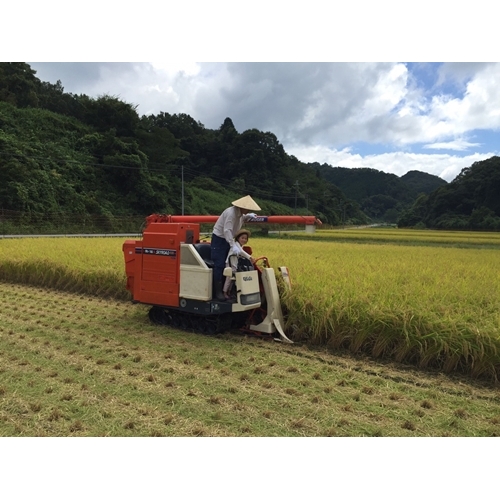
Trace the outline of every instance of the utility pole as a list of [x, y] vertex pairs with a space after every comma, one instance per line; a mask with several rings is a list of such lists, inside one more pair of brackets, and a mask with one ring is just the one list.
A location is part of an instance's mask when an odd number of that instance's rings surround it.
[[184, 215], [184, 166], [182, 163], [181, 168], [181, 195], [182, 203], [182, 215]]

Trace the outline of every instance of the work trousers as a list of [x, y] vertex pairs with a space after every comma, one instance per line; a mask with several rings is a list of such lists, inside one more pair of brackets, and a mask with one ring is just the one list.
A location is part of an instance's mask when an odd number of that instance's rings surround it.
[[213, 278], [214, 282], [222, 281], [223, 277], [223, 272], [225, 267], [226, 259], [230, 249], [230, 245], [225, 239], [212, 234], [211, 245], [211, 259], [214, 263], [213, 274]]

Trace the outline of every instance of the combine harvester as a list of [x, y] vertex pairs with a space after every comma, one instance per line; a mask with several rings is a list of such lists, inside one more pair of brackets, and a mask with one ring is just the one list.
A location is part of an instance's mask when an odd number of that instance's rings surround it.
[[[154, 214], [147, 217], [141, 240], [126, 240], [123, 245], [127, 283], [126, 288], [131, 292], [133, 302], [151, 305], [149, 317], [155, 323], [207, 334], [212, 334], [238, 328], [245, 332], [283, 342], [292, 343], [284, 331], [284, 321], [274, 269], [270, 267], [267, 257], [257, 257], [254, 267], [247, 259], [240, 259], [241, 264], [235, 273], [229, 266], [224, 271], [224, 275], [229, 276], [234, 280], [236, 295], [234, 302], [214, 300], [210, 243], [200, 242], [200, 223], [216, 223], [218, 216], [177, 216]], [[322, 223], [313, 216], [257, 216], [246, 223], [293, 224], [304, 224], [308, 226]], [[280, 266], [281, 275], [287, 287], [291, 286], [288, 269]]]

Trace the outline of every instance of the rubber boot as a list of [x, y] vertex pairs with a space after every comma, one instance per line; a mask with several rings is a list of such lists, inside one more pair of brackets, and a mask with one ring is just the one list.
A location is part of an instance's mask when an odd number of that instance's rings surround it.
[[215, 300], [220, 301], [225, 301], [226, 299], [223, 292], [223, 285], [222, 281], [215, 281], [214, 286], [215, 296]]

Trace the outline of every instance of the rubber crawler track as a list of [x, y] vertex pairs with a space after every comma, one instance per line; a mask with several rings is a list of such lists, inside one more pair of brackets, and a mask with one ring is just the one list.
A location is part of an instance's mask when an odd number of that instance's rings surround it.
[[171, 310], [157, 306], [153, 306], [149, 312], [149, 318], [155, 324], [171, 326], [182, 330], [210, 335], [229, 331], [233, 326], [232, 314], [230, 313], [209, 317], [181, 312], [182, 311]]

